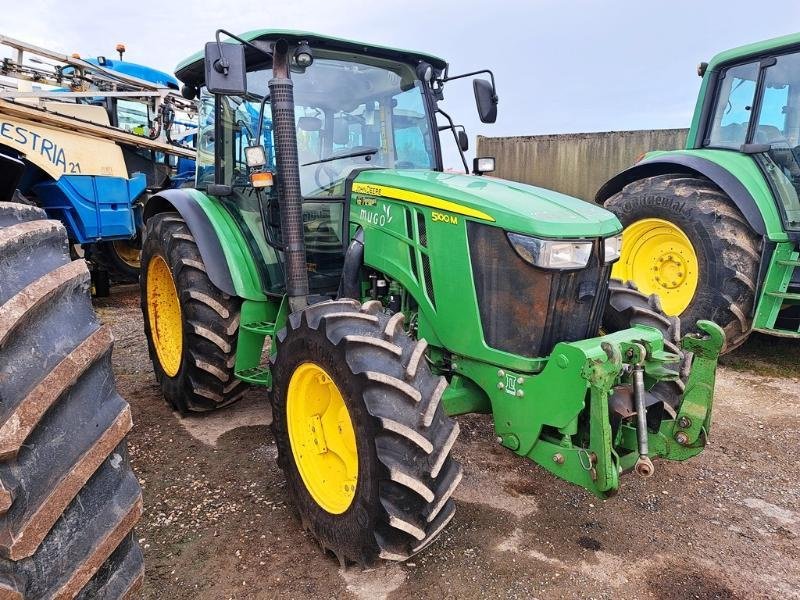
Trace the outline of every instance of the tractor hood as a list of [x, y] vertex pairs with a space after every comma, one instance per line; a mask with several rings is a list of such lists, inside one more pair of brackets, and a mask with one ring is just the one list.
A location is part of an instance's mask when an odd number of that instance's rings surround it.
[[620, 232], [623, 228], [615, 215], [599, 206], [553, 191], [529, 185], [491, 177], [422, 170], [371, 169], [363, 171], [355, 178], [353, 192], [402, 200], [461, 215], [478, 221], [491, 222], [506, 230], [546, 238], [606, 237]]

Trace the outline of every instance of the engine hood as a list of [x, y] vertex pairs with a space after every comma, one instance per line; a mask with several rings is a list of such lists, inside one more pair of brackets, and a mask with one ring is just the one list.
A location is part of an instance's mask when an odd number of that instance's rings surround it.
[[478, 221], [492, 223], [506, 230], [540, 237], [559, 238], [603, 237], [619, 233], [623, 229], [615, 215], [599, 206], [553, 191], [529, 185], [491, 177], [422, 170], [371, 169], [363, 171], [354, 179], [354, 192], [397, 199], [429, 206], [435, 209], [460, 214]]

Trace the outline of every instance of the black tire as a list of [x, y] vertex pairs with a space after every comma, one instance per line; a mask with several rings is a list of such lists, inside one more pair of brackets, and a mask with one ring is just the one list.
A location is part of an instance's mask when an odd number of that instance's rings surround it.
[[[378, 300], [362, 305], [351, 299], [322, 302], [290, 316], [288, 325], [277, 335], [277, 354], [273, 362], [272, 427], [278, 449], [278, 462], [286, 477], [288, 491], [305, 526], [325, 549], [332, 551], [344, 565], [347, 560], [370, 566], [378, 559], [405, 560], [431, 543], [455, 514], [455, 505], [451, 496], [461, 479], [462, 470], [450, 453], [459, 432], [458, 424], [445, 414], [439, 402], [448, 382], [443, 378], [433, 376], [425, 359], [426, 342], [413, 340], [402, 330], [402, 313], [390, 317], [382, 312]], [[313, 362], [325, 368], [341, 391], [354, 426], [359, 465], [355, 496], [346, 511], [336, 516], [318, 505], [307, 491], [293, 457], [286, 421], [287, 389], [294, 370], [303, 362]]]
[[660, 330], [664, 339], [664, 349], [679, 356], [678, 363], [666, 365], [679, 373], [681, 379], [674, 381], [666, 381], [657, 383], [650, 392], [651, 397], [668, 405], [674, 409], [678, 406], [683, 395], [691, 366], [691, 354], [683, 352], [680, 345], [681, 337], [681, 322], [679, 318], [668, 316], [664, 313], [658, 296], [654, 294], [648, 295], [644, 294], [637, 289], [634, 283], [611, 279], [609, 283], [609, 297], [603, 319], [603, 329], [608, 333], [624, 330], [636, 325], [646, 325]]
[[682, 326], [686, 332], [698, 332], [696, 324], [699, 319], [713, 320], [725, 330], [726, 338], [725, 353], [735, 349], [747, 339], [752, 325], [752, 312], [756, 296], [756, 284], [761, 254], [761, 241], [726, 194], [707, 178], [685, 174], [668, 174], [647, 178], [631, 183], [606, 201], [605, 206], [617, 215], [625, 228], [643, 218], [659, 218], [675, 224], [688, 236], [698, 257], [699, 279], [696, 292], [690, 304], [680, 315]]
[[107, 271], [111, 282], [116, 283], [137, 283], [139, 278], [140, 267], [131, 264], [120, 255], [118, 244], [131, 244], [131, 248], [135, 248], [136, 240], [121, 240], [117, 242], [102, 242], [84, 246], [87, 260], [91, 263], [92, 269]]
[[143, 511], [141, 491], [128, 459], [125, 437], [132, 425], [129, 405], [116, 393], [111, 363], [112, 337], [108, 328], [100, 325], [92, 308], [89, 292], [89, 273], [84, 262], [70, 260], [65, 229], [59, 222], [49, 220], [39, 208], [11, 203], [0, 203], [0, 598], [122, 598], [135, 593], [143, 579], [143, 558], [131, 530]]
[[[149, 352], [156, 378], [168, 403], [182, 414], [212, 410], [226, 406], [240, 399], [247, 388], [247, 384], [233, 376], [240, 315], [241, 300], [222, 292], [210, 281], [195, 240], [184, 220], [176, 213], [160, 213], [148, 219], [142, 253], [142, 270], [140, 282], [142, 311]], [[157, 256], [162, 257], [169, 267], [178, 294], [182, 319], [182, 355], [178, 371], [172, 377], [165, 371], [158, 357], [152, 337], [147, 300], [148, 269], [152, 259]]]

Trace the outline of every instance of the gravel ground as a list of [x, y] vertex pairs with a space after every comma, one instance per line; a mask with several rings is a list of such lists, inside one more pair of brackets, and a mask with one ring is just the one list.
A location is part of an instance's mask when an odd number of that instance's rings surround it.
[[153, 599], [380, 598], [800, 598], [800, 491], [797, 480], [800, 427], [800, 365], [797, 342], [758, 336], [728, 358], [719, 372], [712, 440], [704, 454], [684, 464], [656, 462], [656, 473], [649, 481], [626, 475], [619, 495], [608, 501], [599, 500], [497, 446], [487, 417], [458, 418], [463, 430], [454, 452], [465, 467], [464, 480], [456, 495], [459, 512], [434, 546], [403, 565], [391, 564], [364, 571], [354, 566], [345, 570], [301, 530], [274, 459], [276, 452], [269, 428], [270, 412], [263, 392], [252, 392], [239, 405], [212, 415], [181, 420], [162, 401], [146, 351], [136, 288], [126, 287], [96, 302], [101, 317], [115, 333], [114, 366], [119, 390], [132, 405], [135, 424], [129, 440], [133, 464], [144, 489], [145, 514], [137, 529], [147, 564], [144, 597]]

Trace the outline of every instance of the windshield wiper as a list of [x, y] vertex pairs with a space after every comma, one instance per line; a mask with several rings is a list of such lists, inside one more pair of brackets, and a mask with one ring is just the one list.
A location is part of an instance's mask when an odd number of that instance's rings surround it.
[[321, 159], [303, 164], [300, 166], [307, 166], [324, 163], [341, 159], [372, 155], [378, 152], [378, 148], [366, 148], [364, 149], [344, 154], [334, 155]]

